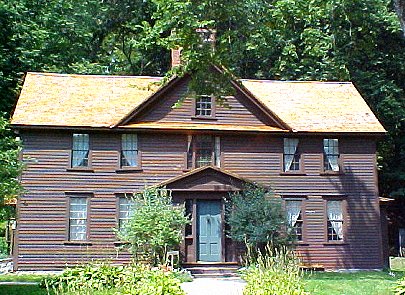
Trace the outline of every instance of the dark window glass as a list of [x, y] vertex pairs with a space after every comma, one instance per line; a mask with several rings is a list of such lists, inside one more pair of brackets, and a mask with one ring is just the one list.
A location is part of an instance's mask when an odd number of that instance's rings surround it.
[[211, 116], [212, 114], [212, 98], [209, 96], [201, 96], [196, 98], [196, 104], [195, 115], [198, 116]]

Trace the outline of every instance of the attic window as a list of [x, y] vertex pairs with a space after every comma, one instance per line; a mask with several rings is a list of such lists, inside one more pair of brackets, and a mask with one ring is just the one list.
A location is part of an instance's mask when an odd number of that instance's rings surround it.
[[213, 105], [213, 99], [211, 96], [207, 96], [203, 95], [205, 96], [200, 96], [195, 99], [195, 116], [198, 117], [212, 117], [214, 116]]

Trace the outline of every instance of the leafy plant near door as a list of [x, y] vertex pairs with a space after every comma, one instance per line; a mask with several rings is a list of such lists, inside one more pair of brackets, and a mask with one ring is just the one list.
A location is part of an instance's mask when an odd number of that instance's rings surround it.
[[163, 264], [167, 251], [178, 247], [182, 239], [183, 227], [191, 221], [185, 216], [185, 210], [183, 206], [177, 206], [172, 204], [171, 192], [163, 188], [147, 188], [141, 193], [137, 194], [133, 197], [134, 205], [133, 214], [122, 230], [118, 231], [119, 238], [123, 241], [128, 242], [127, 247], [133, 255], [136, 260], [145, 260], [154, 265]]
[[263, 250], [266, 245], [272, 245], [273, 248], [279, 248], [289, 244], [293, 237], [288, 233], [285, 214], [280, 198], [276, 198], [271, 191], [263, 187], [251, 184], [248, 184], [242, 191], [233, 193], [226, 199], [226, 220], [229, 226], [228, 235], [234, 240], [240, 242], [245, 242], [247, 247], [254, 252]]

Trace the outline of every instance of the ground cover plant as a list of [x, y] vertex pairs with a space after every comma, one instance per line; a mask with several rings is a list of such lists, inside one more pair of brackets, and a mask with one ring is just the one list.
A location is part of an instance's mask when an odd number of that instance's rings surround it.
[[146, 265], [136, 264], [116, 266], [105, 263], [97, 265], [89, 264], [67, 269], [60, 275], [45, 278], [41, 283], [41, 286], [46, 289], [48, 295], [59, 295], [82, 294], [91, 295], [95, 294], [124, 295], [183, 295], [184, 293], [180, 287], [181, 280], [179, 275], [161, 268], [151, 268]]

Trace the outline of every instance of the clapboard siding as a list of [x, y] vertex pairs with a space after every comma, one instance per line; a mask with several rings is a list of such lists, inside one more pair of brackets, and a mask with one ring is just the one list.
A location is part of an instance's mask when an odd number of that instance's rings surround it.
[[[193, 98], [187, 96], [187, 88], [188, 80], [186, 79], [169, 92], [156, 103], [145, 109], [142, 114], [138, 115], [134, 122], [189, 122], [205, 124], [207, 120], [194, 118], [194, 107]], [[269, 120], [262, 111], [250, 101], [240, 92], [236, 92], [234, 96], [227, 97], [223, 106], [216, 102], [215, 109], [215, 120], [208, 120], [208, 121], [211, 124], [236, 124], [246, 126], [276, 126], [275, 123]], [[172, 107], [181, 99], [183, 100], [180, 106]]]
[[[69, 171], [71, 139], [71, 131], [27, 131], [20, 133], [24, 143], [23, 158], [26, 166], [21, 179], [27, 192], [18, 200], [18, 227], [16, 261], [19, 270], [61, 268], [68, 264], [82, 263], [89, 260], [107, 258], [114, 262], [128, 262], [129, 254], [118, 252], [114, 244], [116, 237], [113, 229], [117, 224], [117, 193], [141, 191], [146, 185], [153, 185], [184, 173], [187, 134], [143, 133], [138, 134], [142, 170], [133, 172], [117, 171], [119, 163], [120, 134], [112, 132], [91, 132], [91, 171]], [[300, 149], [302, 153], [303, 175], [285, 175], [282, 170], [283, 137], [264, 135], [227, 135], [221, 134], [222, 169], [235, 173], [242, 177], [271, 187], [277, 195], [302, 197], [306, 199], [305, 218], [306, 245], [298, 245], [297, 251], [308, 264], [320, 264], [327, 268], [382, 268], [379, 208], [376, 186], [375, 141], [369, 138], [341, 137], [339, 143], [343, 173], [338, 175], [322, 175], [323, 156], [321, 136], [300, 137]], [[89, 193], [89, 240], [92, 244], [87, 246], [69, 245], [65, 243], [68, 237], [68, 200], [67, 193]], [[346, 234], [345, 243], [341, 245], [331, 245], [325, 242], [325, 201], [330, 196], [342, 196], [347, 202]], [[158, 108], [146, 116], [166, 118]], [[177, 118], [181, 117], [182, 110], [176, 109]]]

